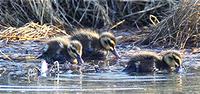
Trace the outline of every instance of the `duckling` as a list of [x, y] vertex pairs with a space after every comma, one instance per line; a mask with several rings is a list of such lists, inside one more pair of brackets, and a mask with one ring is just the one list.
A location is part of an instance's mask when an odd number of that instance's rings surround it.
[[177, 71], [176, 69], [180, 68], [181, 64], [182, 64], [181, 55], [179, 53], [172, 51], [168, 51], [166, 52], [162, 52], [159, 56], [158, 53], [152, 52], [141, 52], [137, 54], [132, 56], [132, 57], [129, 61], [126, 68], [122, 71], [129, 73], [134, 72], [143, 73], [154, 72], [166, 70], [169, 72]]
[[80, 41], [83, 46], [83, 54], [82, 56], [84, 60], [101, 60], [106, 58], [108, 54], [108, 52], [112, 52], [118, 59], [120, 57], [117, 51], [116, 50], [116, 41], [115, 37], [112, 33], [108, 32], [104, 32], [100, 34], [97, 33], [97, 32], [90, 29], [79, 29], [78, 31], [74, 33], [71, 37], [72, 40], [76, 40]]
[[51, 39], [48, 41], [47, 42], [47, 50], [40, 56], [37, 58], [42, 58], [46, 60], [49, 64], [51, 64], [56, 61], [57, 61], [61, 64], [65, 63], [67, 61], [73, 64], [78, 64], [76, 63], [80, 64], [84, 63], [84, 62], [81, 56], [82, 56], [82, 45], [79, 41], [75, 40], [71, 40], [70, 41], [69, 36], [61, 36], [59, 37], [58, 37]]

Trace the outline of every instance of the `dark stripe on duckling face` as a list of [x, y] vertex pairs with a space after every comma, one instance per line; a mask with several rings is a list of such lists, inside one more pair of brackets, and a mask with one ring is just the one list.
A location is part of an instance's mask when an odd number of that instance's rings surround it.
[[73, 53], [74, 57], [77, 57], [78, 54], [75, 48], [74, 50], [74, 47], [70, 47], [71, 52]]
[[182, 62], [181, 57], [178, 56], [174, 54], [173, 55], [172, 54], [173, 58], [175, 61], [176, 62], [175, 65], [177, 67], [181, 66]]
[[76, 41], [72, 41], [70, 46], [68, 46], [68, 51], [69, 55], [75, 59], [77, 59], [77, 61], [76, 60], [73, 60], [77, 62], [73, 62], [74, 63], [83, 64], [84, 62], [81, 56], [82, 56], [82, 46], [80, 42]]
[[[112, 40], [109, 41], [108, 39], [107, 41], [110, 46], [110, 47], [114, 48], [115, 44]], [[111, 43], [111, 41], [112, 41], [112, 42]]]

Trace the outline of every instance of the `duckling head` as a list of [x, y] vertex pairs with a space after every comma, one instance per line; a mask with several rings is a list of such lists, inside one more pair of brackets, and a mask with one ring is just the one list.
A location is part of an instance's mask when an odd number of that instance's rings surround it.
[[74, 60], [72, 62], [75, 64], [79, 63], [77, 64], [83, 64], [84, 62], [82, 58], [82, 45], [79, 41], [75, 40], [74, 40], [70, 42], [70, 45], [68, 45], [67, 50], [69, 54], [73, 59], [74, 57]]
[[111, 51], [117, 58], [121, 58], [120, 57], [117, 51], [116, 50], [116, 39], [112, 33], [108, 32], [105, 32], [101, 34], [100, 37], [100, 43], [103, 48], [107, 51]]
[[169, 64], [170, 70], [168, 71], [178, 71], [180, 67], [182, 64], [182, 59], [180, 54], [176, 52], [169, 52], [163, 55], [163, 60], [168, 66]]

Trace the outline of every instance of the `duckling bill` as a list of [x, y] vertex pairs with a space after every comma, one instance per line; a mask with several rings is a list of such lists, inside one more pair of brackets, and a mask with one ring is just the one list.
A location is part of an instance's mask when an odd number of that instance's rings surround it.
[[72, 40], [76, 40], [80, 41], [83, 46], [83, 59], [88, 60], [100, 60], [105, 59], [109, 52], [111, 52], [118, 58], [120, 57], [117, 51], [116, 50], [116, 40], [115, 36], [111, 33], [109, 32], [105, 32], [100, 34], [95, 31], [94, 31], [90, 29], [78, 29], [80, 30], [76, 30], [78, 31], [74, 33], [71, 37]]
[[66, 61], [70, 62], [74, 64], [80, 64], [84, 63], [83, 59], [82, 58], [82, 45], [79, 41], [75, 40], [70, 40], [68, 36], [61, 36], [59, 37], [58, 37], [51, 39], [48, 41], [47, 42], [47, 50], [38, 58], [42, 58], [46, 60], [48, 64], [53, 64], [53, 62], [57, 61], [61, 64], [65, 63]]
[[158, 55], [158, 53], [150, 52], [141, 52], [132, 56], [128, 63], [126, 68], [122, 71], [129, 73], [135, 72], [142, 73], [154, 72], [166, 70], [169, 72], [177, 71], [180, 67], [182, 63], [181, 56], [179, 53], [173, 51], [169, 51], [167, 52], [161, 53], [161, 55]]

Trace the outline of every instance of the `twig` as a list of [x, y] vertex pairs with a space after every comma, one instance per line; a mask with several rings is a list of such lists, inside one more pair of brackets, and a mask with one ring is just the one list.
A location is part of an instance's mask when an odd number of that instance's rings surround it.
[[9, 60], [12, 61], [13, 61], [9, 56], [5, 54], [0, 50], [0, 53]]

